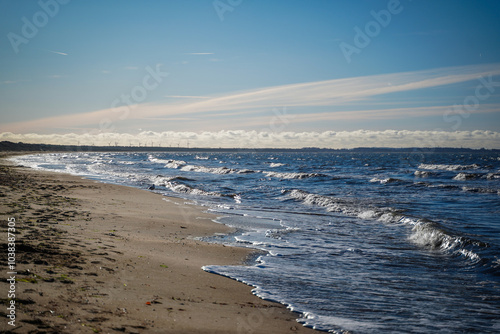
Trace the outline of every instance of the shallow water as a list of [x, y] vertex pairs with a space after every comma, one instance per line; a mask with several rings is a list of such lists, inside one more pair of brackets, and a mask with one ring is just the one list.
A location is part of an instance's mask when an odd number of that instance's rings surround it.
[[500, 155], [479, 152], [462, 154], [348, 153], [87, 153], [36, 155], [14, 158], [18, 163], [33, 167], [72, 173], [109, 182], [144, 188], [154, 184], [157, 192], [190, 199], [221, 215], [220, 222], [236, 227], [240, 233], [227, 237], [215, 236], [209, 241], [236, 244], [265, 250], [268, 255], [260, 256], [252, 266], [205, 266], [205, 270], [238, 279], [254, 286], [256, 295], [286, 304], [303, 315], [299, 321], [321, 330], [336, 332], [346, 330], [356, 333], [427, 333], [432, 332], [455, 333], [464, 332], [495, 333], [500, 331], [500, 169]]

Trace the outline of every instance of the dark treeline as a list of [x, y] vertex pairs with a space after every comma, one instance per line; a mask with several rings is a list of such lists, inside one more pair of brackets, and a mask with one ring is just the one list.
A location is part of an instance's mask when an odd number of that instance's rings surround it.
[[395, 148], [373, 147], [362, 147], [350, 149], [334, 149], [326, 148], [306, 147], [297, 149], [277, 148], [208, 148], [166, 147], [149, 147], [145, 146], [141, 147], [133, 146], [105, 146], [83, 145], [61, 145], [43, 144], [15, 143], [8, 141], [2, 141], [0, 144], [0, 151], [23, 152], [340, 152], [391, 153], [395, 152], [424, 153], [472, 152], [496, 152], [500, 153], [500, 149], [445, 148], [441, 147], [435, 148]]

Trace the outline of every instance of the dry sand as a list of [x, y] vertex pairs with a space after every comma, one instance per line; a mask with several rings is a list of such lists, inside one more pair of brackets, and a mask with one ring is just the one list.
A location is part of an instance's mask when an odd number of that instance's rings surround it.
[[[228, 232], [229, 228], [211, 221], [215, 217], [179, 199], [169, 198], [147, 191], [121, 186], [105, 184], [65, 174], [42, 172], [10, 165], [4, 160], [0, 160], [0, 227], [2, 250], [1, 259], [2, 267], [0, 331], [16, 333], [295, 333], [317, 332], [302, 326], [294, 320], [299, 316], [279, 304], [262, 300], [252, 294], [250, 287], [227, 278], [205, 272], [200, 268], [204, 265], [218, 265], [239, 264], [250, 254], [250, 250], [202, 242], [193, 238]], [[9, 218], [16, 218], [16, 327], [8, 326], [7, 309], [9, 285], [7, 281], [7, 222]]]

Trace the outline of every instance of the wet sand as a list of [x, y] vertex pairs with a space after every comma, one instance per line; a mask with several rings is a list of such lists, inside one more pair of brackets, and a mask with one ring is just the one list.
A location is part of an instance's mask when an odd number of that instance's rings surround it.
[[[204, 265], [218, 265], [241, 264], [251, 253], [250, 249], [229, 247], [201, 242], [195, 238], [230, 232], [228, 227], [213, 222], [214, 216], [206, 213], [200, 208], [175, 198], [167, 198], [149, 191], [101, 183], [65, 174], [43, 172], [15, 166], [0, 158], [0, 225], [2, 252], [0, 331], [16, 333], [310, 333], [317, 332], [304, 327], [294, 320], [299, 316], [279, 304], [262, 300], [251, 293], [251, 287], [227, 278], [205, 272], [200, 268]], [[8, 219], [14, 219], [16, 231], [16, 327], [8, 326], [7, 309], [8, 298], [7, 235]]]

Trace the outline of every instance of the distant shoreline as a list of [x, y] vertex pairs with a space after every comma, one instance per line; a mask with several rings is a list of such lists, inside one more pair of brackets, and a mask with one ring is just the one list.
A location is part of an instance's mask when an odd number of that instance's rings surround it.
[[393, 148], [385, 147], [361, 147], [349, 149], [339, 149], [311, 147], [297, 148], [223, 148], [171, 147], [137, 146], [104, 146], [82, 145], [65, 145], [43, 144], [33, 144], [20, 142], [16, 143], [8, 141], [2, 141], [0, 144], [0, 152], [99, 152], [237, 152], [242, 153], [246, 152], [250, 153], [267, 152], [329, 152], [340, 153], [344, 152], [377, 153], [452, 153], [456, 152], [475, 153], [487, 152], [500, 153], [500, 149], [487, 149], [483, 148], [479, 149], [465, 148], [439, 147], [434, 148], [428, 147]]

